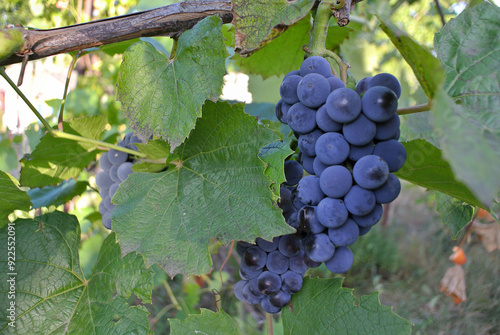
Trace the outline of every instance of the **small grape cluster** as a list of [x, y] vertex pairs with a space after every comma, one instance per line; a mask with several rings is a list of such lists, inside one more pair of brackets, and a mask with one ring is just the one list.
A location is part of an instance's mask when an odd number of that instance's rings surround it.
[[[299, 150], [299, 161], [287, 160], [284, 167], [286, 181], [280, 189], [280, 207], [287, 223], [298, 230], [296, 234], [279, 236], [271, 242], [259, 239], [253, 244], [242, 242], [237, 243], [237, 251], [242, 257], [240, 272], [242, 280], [235, 285], [235, 294], [238, 299], [254, 304], [260, 303], [267, 313], [277, 313], [289, 302], [292, 294], [299, 291], [302, 285], [302, 278], [308, 268], [317, 267], [323, 263], [332, 273], [344, 273], [352, 266], [354, 258], [349, 246], [366, 233], [382, 218], [383, 204], [392, 202], [399, 194], [401, 187], [399, 180], [393, 173], [400, 169], [406, 160], [405, 147], [398, 141], [400, 120], [396, 112], [401, 89], [399, 82], [394, 76], [384, 73], [361, 80], [355, 90], [346, 88], [343, 82], [332, 75], [329, 63], [322, 57], [313, 56], [306, 59], [298, 70], [290, 72], [285, 76], [280, 89], [281, 100], [276, 104], [276, 115], [281, 122], [290, 126], [296, 136]], [[304, 169], [309, 175], [303, 176]]]
[[[113, 149], [110, 149], [109, 151], [102, 154], [99, 160], [99, 165], [102, 170], [96, 176], [96, 183], [99, 188], [99, 193], [101, 196], [102, 200], [99, 205], [99, 212], [101, 213], [102, 217], [103, 226], [108, 229], [111, 229], [111, 219], [110, 215], [115, 205], [111, 203], [111, 200], [119, 186], [132, 172], [132, 166], [134, 163], [134, 158], [130, 155], [124, 152]], [[140, 139], [132, 133], [127, 133], [123, 139], [117, 143], [118, 146], [125, 147], [134, 150], [139, 150], [133, 143], [141, 143]]]

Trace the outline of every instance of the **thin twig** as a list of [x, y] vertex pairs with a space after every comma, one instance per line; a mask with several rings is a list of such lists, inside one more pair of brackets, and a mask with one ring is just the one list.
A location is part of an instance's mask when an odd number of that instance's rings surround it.
[[182, 308], [178, 302], [168, 282], [168, 280], [164, 280], [163, 283], [163, 284], [170, 299], [170, 300], [175, 308], [180, 311]]
[[72, 73], [77, 61], [80, 57], [82, 52], [78, 51], [76, 55], [73, 56], [72, 61], [69, 67], [64, 89], [58, 120], [58, 127], [59, 131], [63, 131], [63, 116], [66, 99], [70, 81]]
[[222, 264], [219, 270], [219, 272], [221, 283], [221, 287], [222, 289], [223, 282], [222, 271], [225, 265], [229, 259], [229, 258], [231, 255], [234, 245], [235, 241], [233, 240], [231, 243], [230, 248], [228, 254], [226, 258]]
[[443, 26], [446, 24], [446, 23], [443, 12], [442, 13], [442, 9], [440, 5], [439, 0], [434, 0], [438, 12]]

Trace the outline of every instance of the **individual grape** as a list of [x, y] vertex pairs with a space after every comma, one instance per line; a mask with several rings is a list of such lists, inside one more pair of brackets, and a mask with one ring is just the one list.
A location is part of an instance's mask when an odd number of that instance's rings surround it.
[[356, 92], [360, 95], [364, 93], [365, 93], [368, 88], [368, 84], [373, 77], [365, 77], [359, 81], [356, 87]]
[[341, 226], [336, 228], [328, 228], [328, 235], [332, 243], [338, 246], [348, 246], [352, 244], [356, 241], [359, 236], [359, 228], [355, 221], [349, 218], [348, 218], [346, 222]]
[[289, 269], [294, 272], [299, 274], [299, 275], [303, 276], [308, 269], [308, 267], [304, 260], [305, 252], [301, 251], [295, 256], [290, 258], [289, 263], [290, 261]]
[[288, 257], [293, 257], [297, 255], [301, 250], [301, 241], [292, 235], [283, 235], [280, 239], [278, 247], [278, 250], [284, 255]]
[[322, 57], [318, 56], [311, 56], [303, 61], [300, 67], [300, 76], [306, 76], [307, 74], [314, 73], [320, 74], [326, 78], [331, 77], [331, 69], [330, 65], [327, 60]]
[[278, 202], [278, 206], [285, 212], [290, 210], [293, 208], [291, 198], [291, 192], [288, 188], [284, 187], [280, 187], [280, 198]]
[[109, 189], [109, 188], [114, 182], [107, 171], [100, 171], [96, 176], [96, 184], [99, 188], [100, 189]]
[[249, 284], [248, 284], [243, 287], [242, 295], [247, 302], [251, 304], [255, 304], [260, 303], [263, 297], [263, 295], [261, 294], [257, 295], [251, 292], [249, 288]]
[[248, 289], [254, 296], [263, 298], [262, 297], [264, 296], [260, 290], [259, 291], [258, 282], [258, 276], [254, 278], [253, 278], [248, 281]]
[[317, 110], [316, 115], [316, 121], [318, 128], [325, 132], [337, 132], [341, 130], [342, 128], [342, 123], [337, 122], [330, 118], [330, 117], [327, 112], [325, 104]]
[[297, 188], [298, 193], [298, 197], [300, 201], [307, 205], [316, 205], [324, 198], [324, 194], [321, 190], [320, 183], [320, 178], [313, 175], [309, 175], [302, 178], [299, 182]]
[[304, 251], [307, 256], [312, 260], [318, 262], [325, 262], [333, 256], [335, 252], [335, 247], [332, 243], [327, 234], [321, 233], [311, 235], [304, 240]]
[[303, 230], [308, 233], [316, 234], [322, 232], [325, 228], [319, 221], [316, 216], [315, 212], [316, 208], [315, 206], [305, 206], [299, 211], [298, 216], [298, 221], [299, 227]]
[[321, 190], [325, 194], [329, 197], [336, 198], [340, 198], [346, 195], [352, 186], [352, 179], [351, 174], [349, 170], [343, 166], [339, 165], [333, 165], [326, 168], [322, 173], [319, 181]]
[[300, 160], [303, 168], [306, 172], [310, 174], [314, 174], [313, 161], [314, 163], [315, 156], [311, 156], [301, 153]]
[[316, 119], [315, 110], [308, 107], [299, 102], [292, 105], [288, 111], [287, 116], [287, 122], [291, 129], [299, 134], [303, 134], [308, 133], [314, 130], [316, 126]]
[[300, 135], [298, 139], [298, 146], [301, 152], [309, 156], [316, 156], [315, 150], [315, 146], [317, 139], [324, 133], [320, 130], [316, 129], [315, 130], [309, 133]]
[[376, 86], [368, 89], [363, 96], [361, 100], [363, 112], [367, 118], [375, 122], [382, 122], [387, 121], [392, 118], [398, 107], [397, 97], [395, 93], [387, 87], [380, 86]]
[[276, 250], [269, 253], [267, 259], [266, 266], [268, 270], [272, 272], [277, 274], [281, 274], [287, 271], [289, 266], [289, 258], [280, 253], [278, 250]]
[[371, 230], [372, 226], [365, 227], [359, 226], [359, 236], [362, 236], [366, 234]]
[[120, 180], [123, 181], [132, 173], [133, 173], [132, 167], [133, 165], [133, 163], [129, 162], [125, 162], [121, 164], [120, 164], [117, 170], [117, 175]]
[[365, 189], [358, 185], [354, 185], [344, 198], [344, 203], [348, 211], [352, 214], [361, 216], [369, 214], [375, 206], [376, 202], [375, 197], [372, 191]]
[[257, 277], [263, 272], [263, 268], [257, 269], [252, 269], [249, 267], [243, 262], [241, 262], [239, 273], [241, 278], [249, 280]]
[[270, 241], [265, 240], [259, 237], [256, 240], [256, 244], [263, 250], [267, 252], [271, 252], [277, 249], [278, 248], [279, 238], [280, 237], [275, 237]]
[[376, 132], [376, 124], [368, 119], [364, 114], [360, 114], [355, 120], [349, 123], [343, 125], [342, 131], [344, 136], [345, 140], [352, 145], [361, 146], [365, 145], [369, 143], [374, 139]]
[[[106, 196], [102, 199], [100, 204], [104, 204], [102, 205], [108, 210], [106, 211], [110, 212], [114, 209], [114, 205], [110, 202], [111, 199], [108, 194], [107, 196]], [[103, 214], [103, 212], [100, 213]], [[108, 192], [109, 194], [109, 191]]]
[[390, 172], [395, 172], [402, 168], [406, 161], [407, 155], [405, 147], [401, 143], [396, 140], [392, 140], [378, 142], [375, 146], [373, 154], [381, 157], [387, 164]]
[[238, 254], [238, 255], [242, 257], [244, 254], [244, 252], [250, 247], [255, 245], [244, 241], [238, 241], [236, 244], [236, 250]]
[[111, 163], [115, 165], [118, 165], [124, 162], [128, 159], [128, 154], [124, 152], [113, 149], [110, 149], [108, 152], [108, 158]]
[[286, 223], [292, 227], [296, 229], [300, 228], [299, 227], [298, 220], [298, 210], [293, 210], [288, 217], [287, 219], [286, 217]]
[[295, 185], [300, 181], [303, 175], [303, 171], [302, 167], [299, 162], [292, 160], [288, 160], [284, 162], [284, 166], [285, 180], [286, 178], [285, 184], [290, 186]]
[[293, 206], [297, 211], [301, 209], [301, 208], [305, 206], [306, 205], [302, 202], [300, 200], [298, 196], [298, 192], [296, 190], [292, 192], [292, 202]]
[[386, 181], [389, 175], [389, 167], [387, 163], [380, 157], [376, 155], [369, 155], [361, 158], [354, 164], [353, 171], [353, 176], [356, 183], [360, 186], [366, 189], [374, 189], [379, 187], [383, 185]]
[[386, 182], [381, 186], [373, 191], [376, 201], [383, 204], [389, 203], [395, 200], [399, 194], [401, 190], [401, 184], [397, 176], [391, 173], [390, 173], [388, 178]]
[[315, 268], [319, 267], [322, 263], [323, 262], [316, 262], [312, 260], [305, 254], [304, 255], [304, 262], [308, 267], [309, 268]]
[[282, 285], [282, 281], [281, 276], [270, 271], [264, 271], [259, 275], [258, 280], [258, 287], [260, 291], [264, 294], [269, 295], [275, 293], [276, 293], [281, 289]]
[[348, 88], [339, 88], [330, 93], [327, 99], [325, 104], [327, 112], [331, 119], [337, 122], [342, 123], [346, 123], [354, 121], [358, 117], [361, 112], [362, 103], [360, 98], [358, 94], [354, 91]]
[[110, 199], [112, 199], [117, 190], [118, 189], [120, 184], [118, 183], [114, 183], [109, 189], [109, 195]]
[[106, 212], [102, 217], [103, 226], [108, 229], [111, 229], [112, 224], [112, 220], [110, 216], [111, 213], [110, 212]]
[[327, 165], [333, 165], [340, 164], [344, 162], [348, 156], [349, 152], [349, 145], [341, 134], [336, 133], [332, 132], [328, 132], [320, 136], [316, 142], [315, 150], [318, 158], [321, 162]]
[[400, 129], [398, 129], [397, 133], [390, 139], [399, 140], [401, 132], [400, 133]]
[[270, 296], [264, 296], [261, 301], [260, 303], [265, 312], [271, 314], [275, 314], [280, 312], [281, 310], [281, 308], [275, 306], [270, 303]]
[[303, 282], [302, 276], [292, 271], [288, 271], [281, 275], [282, 282], [282, 286], [281, 289], [285, 292], [291, 293], [295, 293], [299, 291], [301, 289]]
[[289, 72], [284, 76], [283, 80], [284, 79], [292, 75], [300, 75], [300, 71], [298, 70], [293, 70]]
[[391, 74], [387, 73], [380, 73], [375, 76], [369, 81], [368, 86], [367, 84], [368, 89], [377, 86], [381, 86], [386, 87], [392, 90], [396, 95], [399, 100], [401, 93], [401, 86], [397, 78]]
[[370, 155], [373, 153], [374, 149], [374, 145], [373, 141], [372, 141], [367, 144], [362, 146], [358, 146], [352, 145], [350, 147], [350, 151], [348, 157], [351, 160], [355, 162], [359, 160], [361, 158], [365, 156]]
[[319, 159], [320, 158], [315, 157], [313, 161], [313, 171], [316, 176], [320, 177], [322, 173], [328, 166], [328, 165], [322, 163]]
[[377, 128], [375, 136], [375, 139], [380, 141], [384, 140], [388, 140], [391, 139], [397, 135], [399, 130], [400, 124], [400, 120], [399, 115], [395, 113], [393, 117], [386, 121], [377, 123]]
[[289, 110], [291, 106], [280, 99], [277, 104], [275, 108], [275, 113], [278, 120], [282, 123], [286, 124], [288, 123], [287, 119], [288, 115], [288, 110]]
[[344, 203], [341, 199], [335, 199], [327, 197], [320, 202], [316, 208], [316, 215], [321, 224], [326, 227], [332, 227], [330, 228], [338, 227], [345, 223], [348, 217], [348, 211]]
[[102, 154], [99, 160], [99, 165], [103, 170], [107, 171], [111, 168], [112, 164], [109, 160], [108, 156], [109, 154], [110, 153], [106, 152]]
[[283, 101], [291, 105], [300, 101], [299, 100], [297, 93], [297, 88], [299, 83], [302, 79], [302, 77], [298, 75], [292, 75], [283, 79], [282, 83], [280, 87], [280, 95]]
[[239, 280], [234, 286], [234, 293], [238, 300], [243, 301], [241, 302], [246, 302], [246, 300], [243, 295], [243, 290], [248, 283], [248, 281], [244, 280]]
[[345, 88], [345, 84], [339, 78], [332, 76], [330, 77], [327, 78], [327, 79], [330, 85], [330, 91], [332, 92], [337, 89], [340, 88]]
[[354, 257], [352, 251], [348, 247], [342, 246], [337, 247], [334, 256], [324, 263], [327, 269], [333, 273], [340, 274], [345, 272], [349, 270], [353, 263]]
[[383, 208], [381, 204], [377, 203], [374, 208], [369, 214], [362, 216], [352, 215], [352, 219], [357, 223], [359, 227], [370, 227], [376, 224], [382, 218], [383, 212]]
[[244, 254], [243, 259], [245, 263], [249, 268], [253, 270], [257, 270], [262, 268], [265, 266], [267, 258], [267, 253], [259, 247], [257, 246], [252, 246], [247, 249]]
[[306, 75], [302, 78], [298, 84], [297, 89], [297, 96], [301, 103], [308, 107], [313, 108], [317, 108], [324, 104], [327, 98], [330, 93], [330, 85], [327, 79], [323, 76], [315, 73], [311, 73]]
[[113, 165], [109, 171], [109, 175], [112, 180], [116, 183], [120, 183], [121, 181], [118, 177], [117, 171], [119, 166], [120, 165]]
[[279, 292], [269, 297], [269, 302], [274, 306], [279, 308], [283, 307], [289, 303], [291, 299], [291, 294], [287, 292], [280, 290]]

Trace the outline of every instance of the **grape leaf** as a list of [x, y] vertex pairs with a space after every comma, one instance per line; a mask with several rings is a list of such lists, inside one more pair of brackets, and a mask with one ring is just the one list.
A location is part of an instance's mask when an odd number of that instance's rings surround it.
[[308, 33], [311, 28], [310, 20], [310, 16], [308, 15], [300, 21], [289, 27], [286, 31], [263, 48], [254, 53], [249, 57], [242, 57], [236, 54], [233, 58], [238, 66], [247, 72], [261, 75], [264, 79], [274, 75], [278, 76], [299, 68], [304, 58], [304, 52], [301, 47], [309, 42], [309, 35]]
[[124, 254], [133, 250], [143, 254], [147, 264], [159, 263], [171, 277], [176, 274], [201, 274], [209, 272], [211, 263], [208, 248], [210, 237], [216, 237], [224, 244], [234, 240], [252, 241], [259, 236], [269, 240], [276, 236], [292, 232], [292, 228], [286, 225], [279, 209], [272, 201], [271, 182], [264, 174], [265, 165], [257, 156], [261, 148], [277, 139], [277, 135], [266, 127], [258, 125], [256, 119], [244, 113], [242, 104], [231, 105], [224, 102], [215, 103], [207, 101], [203, 108], [203, 118], [198, 119], [196, 126], [185, 143], [173, 151], [179, 158], [171, 162], [174, 166], [160, 173], [137, 172], [130, 175], [119, 188], [113, 199], [117, 205], [112, 212], [113, 228], [117, 233]]
[[282, 26], [289, 26], [302, 19], [310, 10], [316, 1], [312, 0], [299, 0], [291, 2], [286, 0], [256, 1], [232, 0], [234, 16], [233, 23], [235, 27], [235, 50], [242, 54], [247, 54], [260, 48], [273, 39], [280, 35], [286, 29]]
[[48, 186], [41, 188], [33, 188], [28, 191], [28, 195], [29, 195], [33, 204], [33, 208], [48, 207], [52, 205], [58, 206], [67, 202], [74, 198], [74, 197], [82, 194], [86, 189], [89, 184], [83, 181], [77, 181], [74, 179], [70, 179], [62, 182], [56, 186]]
[[329, 23], [328, 29], [327, 38], [325, 42], [325, 46], [328, 50], [332, 50], [336, 48], [345, 40], [351, 38], [361, 31], [363, 27], [363, 25], [357, 22], [350, 22], [348, 26], [339, 27], [337, 20], [332, 18]]
[[[128, 333], [141, 334], [150, 334], [147, 309], [142, 306], [132, 306], [126, 301], [133, 293], [144, 302], [151, 302], [150, 297], [153, 286], [153, 270], [145, 268], [141, 256], [136, 254], [130, 254], [122, 258], [114, 233], [110, 234], [103, 243], [92, 275], [89, 279], [85, 279], [80, 267], [78, 251], [80, 240], [80, 227], [76, 217], [60, 212], [55, 212], [31, 219], [19, 219], [15, 221], [16, 251], [15, 267], [8, 269], [6, 260], [7, 237], [6, 226], [0, 230], [0, 246], [1, 250], [0, 269], [0, 331], [9, 334], [113, 334], [119, 335]], [[15, 299], [16, 313], [15, 328], [8, 326], [7, 311], [9, 284], [6, 279], [15, 277], [16, 292]]]
[[0, 202], [0, 227], [4, 226], [8, 221], [7, 219], [9, 214], [16, 210], [21, 210], [28, 211], [32, 205], [30, 199], [29, 195], [18, 187], [19, 183], [16, 179], [6, 172], [0, 171], [0, 193], [1, 197]]
[[281, 183], [285, 182], [286, 179], [284, 173], [284, 160], [294, 152], [290, 147], [291, 138], [290, 137], [282, 141], [276, 141], [266, 146], [260, 151], [259, 156], [267, 165], [265, 172], [266, 175], [274, 182], [271, 187], [274, 193], [279, 197], [279, 190]]
[[444, 77], [444, 73], [438, 60], [425, 48], [416, 42], [388, 19], [384, 19], [377, 15], [376, 15], [380, 22], [382, 30], [384, 31], [412, 69], [423, 90], [428, 98], [432, 98], [437, 90]]
[[141, 41], [133, 45], [125, 52], [122, 65], [119, 70], [117, 85], [117, 98], [122, 104], [125, 113], [130, 119], [130, 123], [136, 134], [142, 139], [149, 139], [152, 134], [165, 138], [171, 146], [171, 151], [182, 143], [194, 127], [197, 118], [201, 116], [202, 105], [206, 99], [216, 99], [222, 93], [223, 79], [225, 72], [225, 59], [228, 55], [221, 30], [222, 22], [218, 16], [211, 16], [200, 21], [191, 29], [185, 32], [179, 37], [175, 57], [170, 60], [163, 54], [159, 52], [149, 43]]
[[[58, 184], [64, 180], [72, 178], [77, 178], [82, 170], [91, 162], [95, 159], [97, 152], [97, 144], [78, 142], [72, 140], [61, 138], [55, 138], [49, 132], [42, 137], [40, 142], [32, 153], [28, 157], [21, 160], [21, 175], [20, 182], [22, 186], [37, 187], [41, 187]], [[79, 118], [72, 120], [69, 123], [63, 122], [64, 131], [68, 133], [85, 137], [96, 140], [99, 139], [106, 124], [106, 116], [92, 116]]]
[[203, 308], [200, 308], [201, 314], [191, 315], [182, 320], [176, 319], [169, 319], [171, 327], [171, 335], [190, 334], [201, 334], [210, 335], [229, 334], [234, 335], [241, 334], [236, 323], [228, 314], [221, 310], [217, 313], [211, 311]]
[[452, 233], [452, 238], [455, 239], [459, 233], [471, 219], [474, 211], [473, 207], [443, 193], [439, 192], [435, 192], [436, 198], [436, 210], [440, 213], [442, 221], [448, 226]]
[[[435, 97], [432, 110], [434, 126], [439, 132], [444, 157], [448, 160], [457, 178], [463, 181], [485, 205], [492, 206], [492, 200], [500, 190], [500, 180], [498, 176], [498, 167], [500, 163], [500, 114], [498, 110], [500, 103], [500, 41], [498, 33], [500, 29], [500, 7], [485, 2], [481, 4], [465, 10], [458, 16], [450, 21], [436, 36], [434, 42], [437, 53], [445, 69], [444, 91]], [[454, 100], [459, 104], [454, 104]]]
[[284, 334], [377, 334], [392, 335], [411, 334], [411, 323], [392, 312], [392, 308], [380, 304], [377, 292], [361, 297], [359, 303], [355, 305], [355, 298], [352, 293], [353, 289], [341, 288], [342, 278], [324, 279], [305, 277], [302, 289], [292, 296], [292, 300], [289, 306], [282, 309]]
[[407, 159], [401, 170], [395, 173], [398, 177], [431, 190], [437, 190], [475, 206], [485, 207], [464, 184], [456, 180], [448, 162], [443, 159], [441, 151], [437, 148], [425, 140], [418, 139], [401, 143], [405, 146], [408, 155]]
[[133, 165], [132, 169], [136, 172], [158, 172], [166, 169], [167, 165], [167, 159], [172, 158], [169, 154], [170, 146], [165, 141], [161, 140], [151, 140], [146, 144], [138, 143], [134, 144], [138, 147], [139, 151], [147, 155], [147, 158], [141, 160]]

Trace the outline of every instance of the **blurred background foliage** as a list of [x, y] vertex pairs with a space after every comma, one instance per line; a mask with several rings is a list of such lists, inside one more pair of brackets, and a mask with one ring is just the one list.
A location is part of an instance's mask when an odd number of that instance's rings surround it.
[[[447, 258], [456, 243], [436, 212], [434, 195], [412, 185], [404, 184], [402, 194], [392, 205], [389, 218], [383, 225], [379, 224], [353, 246], [355, 264], [345, 275], [344, 285], [353, 288], [356, 296], [379, 290], [381, 302], [394, 307], [395, 312], [415, 324], [414, 334], [496, 334], [500, 326], [500, 267], [497, 250], [489, 254], [477, 239], [464, 247], [470, 261], [464, 265], [469, 299], [457, 307], [449, 297], [439, 293], [439, 281], [451, 263]], [[392, 73], [401, 81], [403, 93], [399, 102], [402, 107], [425, 103], [426, 98], [410, 68], [380, 28], [374, 13], [389, 18], [417, 41], [433, 52], [433, 35], [441, 29], [443, 19], [447, 22], [467, 7], [477, 4], [479, 0], [461, 1], [439, 0], [442, 16], [436, 6], [437, 1], [423, 0], [372, 0], [358, 3], [348, 26], [340, 29], [333, 21], [330, 30], [332, 42], [328, 46], [350, 63], [351, 81], [382, 72]], [[218, 304], [237, 321], [243, 334], [260, 334], [265, 331], [265, 315], [260, 308], [239, 302], [232, 293], [232, 286], [239, 280], [238, 267], [239, 258], [234, 249], [222, 272], [218, 272], [231, 249], [214, 241], [211, 246], [214, 264], [213, 273], [202, 276], [168, 278], [161, 268], [154, 267], [156, 272], [153, 303], [148, 305], [151, 327], [158, 334], [169, 334], [168, 318], [182, 318], [191, 313], [197, 313], [200, 307], [216, 310]], [[134, 40], [110, 45], [93, 51], [80, 58], [73, 73], [65, 110], [65, 119], [86, 115], [106, 114], [108, 118], [105, 141], [116, 142], [118, 137], [129, 131], [115, 96], [115, 82], [122, 54]], [[0, 26], [11, 24], [41, 29], [64, 26], [164, 6], [178, 1], [154, 0], [2, 0], [0, 4]], [[236, 61], [228, 59], [224, 99], [250, 102], [247, 111], [253, 115], [259, 114], [265, 122], [279, 129], [273, 122], [273, 106], [279, 99], [279, 86], [283, 76], [264, 79], [257, 74], [242, 74]], [[90, 273], [101, 244], [108, 232], [102, 226], [97, 208], [100, 198], [95, 189], [95, 175], [98, 168], [94, 163], [78, 179], [90, 183], [84, 193], [59, 208], [77, 216], [81, 224], [82, 240], [80, 251], [81, 264], [86, 275]], [[34, 148], [42, 135], [36, 122], [22, 127], [3, 122], [11, 111], [6, 102], [10, 93], [1, 86], [0, 93], [3, 100], [0, 106], [0, 169], [17, 177], [19, 173], [19, 159]], [[60, 80], [64, 82], [71, 55], [60, 55], [35, 62], [32, 81], [44, 81], [38, 70], [52, 64], [61, 70]], [[63, 92], [61, 88], [53, 97], [37, 102], [49, 120], [55, 124]], [[167, 37], [146, 38], [160, 51], [168, 53], [173, 42]], [[426, 119], [427, 114], [402, 117], [404, 127]], [[325, 268], [310, 269], [310, 275], [323, 277], [332, 276]], [[224, 29], [229, 51], [233, 52], [230, 25]], [[402, 130], [403, 137], [413, 137], [412, 126]], [[281, 334], [280, 319], [276, 318], [274, 333]], [[52, 206], [35, 210], [38, 214], [56, 209]], [[35, 215], [34, 211], [29, 213], [15, 212], [18, 217]]]

